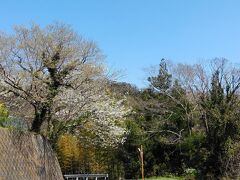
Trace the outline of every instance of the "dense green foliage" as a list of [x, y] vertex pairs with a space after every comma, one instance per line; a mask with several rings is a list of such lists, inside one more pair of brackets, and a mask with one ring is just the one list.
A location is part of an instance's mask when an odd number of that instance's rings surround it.
[[195, 99], [191, 99], [192, 94], [189, 93], [188, 89], [168, 72], [165, 60], [161, 60], [160, 69], [158, 75], [153, 77], [148, 78], [151, 87], [142, 90], [138, 90], [133, 87], [129, 89], [128, 98], [130, 103], [134, 108], [134, 112], [126, 123], [129, 132], [126, 140], [124, 144], [119, 146], [120, 152], [118, 157], [123, 163], [125, 178], [133, 178], [140, 177], [140, 161], [137, 149], [142, 143], [144, 147], [144, 155], [145, 173], [146, 177], [170, 175], [186, 176], [192, 178], [198, 176], [204, 178], [211, 178], [216, 179], [220, 177], [237, 177], [239, 169], [237, 165], [239, 153], [239, 135], [240, 130], [239, 121], [239, 97], [238, 93], [239, 85], [239, 74], [233, 74], [228, 78], [228, 72], [225, 72], [223, 66], [217, 66], [210, 75], [210, 82], [206, 91], [194, 91]]
[[1, 103], [0, 104], [0, 126], [4, 126], [5, 124], [8, 119], [9, 113], [5, 105]]

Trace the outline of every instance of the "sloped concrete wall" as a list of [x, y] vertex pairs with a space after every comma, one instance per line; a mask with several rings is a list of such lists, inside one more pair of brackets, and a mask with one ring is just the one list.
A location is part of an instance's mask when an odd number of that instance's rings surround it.
[[55, 155], [46, 139], [39, 135], [36, 135], [32, 133], [25, 133], [14, 130], [10, 130], [2, 128], [0, 128], [0, 180], [63, 180], [63, 177], [60, 168], [59, 164]]

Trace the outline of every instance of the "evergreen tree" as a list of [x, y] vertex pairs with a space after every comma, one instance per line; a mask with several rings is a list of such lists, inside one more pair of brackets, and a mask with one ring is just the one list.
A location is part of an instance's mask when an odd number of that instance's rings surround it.
[[167, 65], [165, 61], [165, 59], [161, 59], [161, 61], [159, 67], [159, 72], [157, 76], [155, 77], [149, 77], [148, 80], [153, 88], [159, 91], [165, 92], [167, 90], [171, 87], [172, 79], [171, 80], [172, 76], [172, 75], [168, 73]]
[[229, 169], [226, 163], [235, 152], [232, 147], [237, 145], [238, 140], [240, 136], [239, 131], [239, 120], [238, 118], [240, 114], [238, 109], [239, 107], [239, 101], [237, 100], [235, 95], [231, 97], [227, 96], [227, 92], [229, 91], [229, 87], [223, 85], [228, 83], [222, 80], [223, 74], [217, 69], [212, 76], [211, 88], [208, 95], [202, 103], [202, 108], [204, 111], [207, 124], [206, 131], [206, 147], [208, 151], [208, 155], [206, 160], [202, 166], [203, 174], [213, 176], [214, 178], [218, 178], [222, 176], [226, 176]]

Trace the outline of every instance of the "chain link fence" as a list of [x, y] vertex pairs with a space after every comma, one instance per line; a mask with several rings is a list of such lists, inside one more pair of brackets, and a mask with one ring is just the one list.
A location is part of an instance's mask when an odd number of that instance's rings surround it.
[[60, 180], [64, 180], [56, 157], [50, 145], [45, 138], [39, 135], [35, 135], [31, 133], [23, 132], [19, 131], [0, 128], [0, 180]]

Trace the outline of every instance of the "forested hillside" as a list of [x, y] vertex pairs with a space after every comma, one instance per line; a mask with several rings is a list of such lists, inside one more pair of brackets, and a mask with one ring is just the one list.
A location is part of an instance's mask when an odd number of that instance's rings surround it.
[[163, 58], [160, 63], [159, 70], [157, 74], [148, 78], [149, 84], [148, 88], [140, 90], [125, 84], [116, 84], [114, 90], [117, 93], [121, 93], [126, 95], [129, 103], [133, 108], [133, 112], [126, 121], [126, 125], [128, 132], [126, 140], [119, 148], [119, 154], [123, 164], [125, 177], [129, 178], [138, 177], [140, 172], [139, 156], [137, 150], [141, 143], [144, 145], [145, 153], [145, 172], [146, 176], [179, 175], [186, 175], [202, 177], [208, 177], [216, 179], [220, 177], [228, 177], [235, 178], [239, 176], [239, 124], [239, 101], [240, 75], [239, 67], [233, 66], [225, 59], [215, 59], [206, 64], [200, 64], [192, 65], [182, 64], [172, 65], [169, 71], [166, 62]]
[[[86, 143], [78, 146], [81, 158], [85, 157], [85, 160], [79, 159], [77, 163], [83, 164], [82, 166], [76, 165], [76, 167], [89, 168], [87, 171], [96, 172], [110, 172], [113, 179], [123, 175], [126, 178], [138, 178], [140, 175], [140, 159], [138, 149], [142, 144], [144, 148], [144, 155], [145, 175], [150, 177], [155, 176], [173, 175], [191, 177], [210, 177], [214, 178], [223, 177], [228, 177], [235, 178], [239, 176], [239, 96], [240, 79], [238, 67], [233, 67], [226, 59], [213, 59], [207, 69], [202, 65], [197, 65], [178, 64], [170, 68], [172, 72], [168, 71], [166, 60], [161, 60], [158, 74], [148, 78], [149, 83], [149, 87], [141, 90], [127, 83], [108, 82], [108, 91], [117, 99], [125, 98], [125, 106], [131, 107], [131, 113], [129, 113], [124, 121], [125, 132], [123, 137], [124, 139], [115, 146], [104, 147]], [[79, 140], [78, 145], [85, 141]], [[64, 143], [60, 141], [60, 147]], [[69, 139], [70, 143], [75, 141]]]

